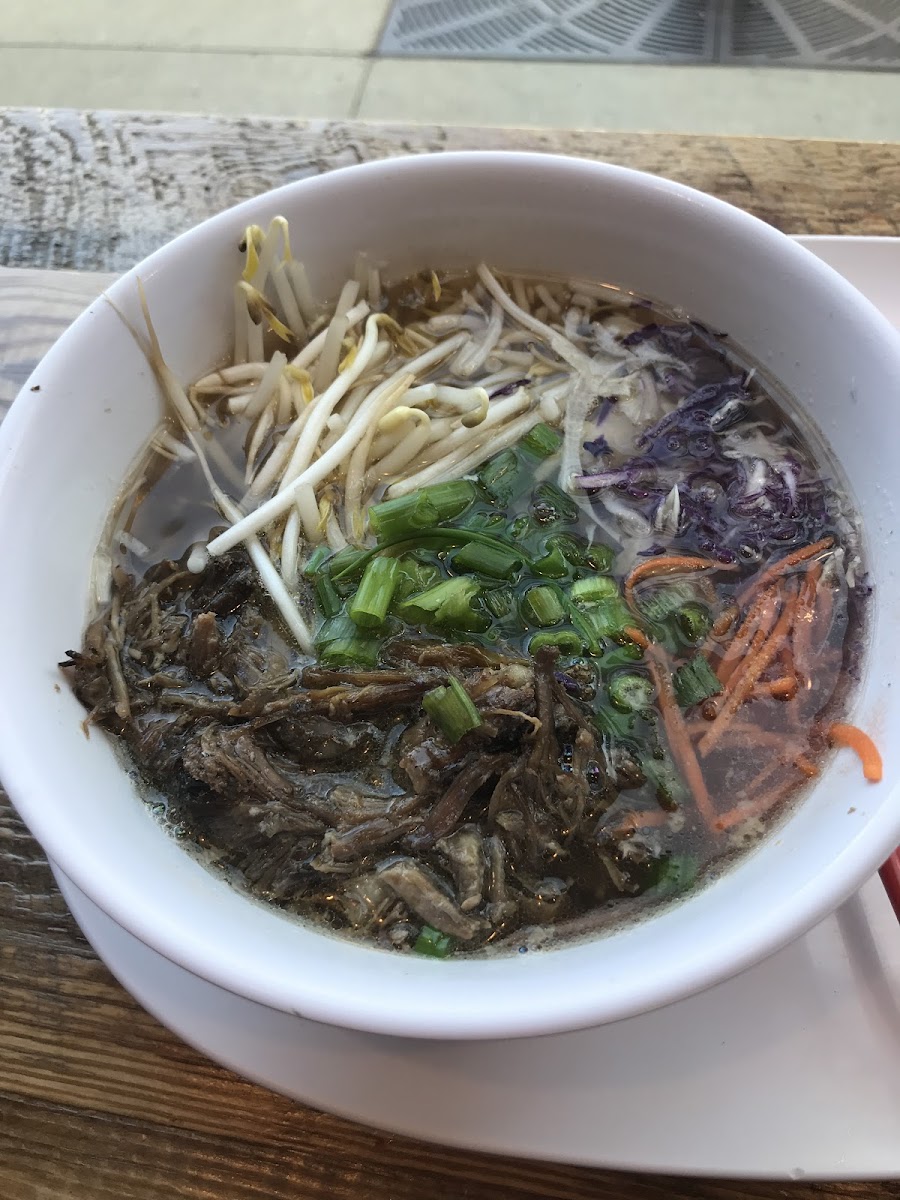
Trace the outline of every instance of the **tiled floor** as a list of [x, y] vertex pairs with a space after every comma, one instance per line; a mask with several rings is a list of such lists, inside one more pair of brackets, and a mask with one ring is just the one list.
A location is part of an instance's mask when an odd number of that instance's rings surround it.
[[110, 0], [45, 0], [37, 7], [27, 0], [4, 0], [0, 40], [0, 104], [347, 117], [394, 120], [844, 137], [900, 140], [900, 74], [779, 69], [377, 58], [373, 55], [391, 0], [281, 0], [207, 0], [119, 5]]

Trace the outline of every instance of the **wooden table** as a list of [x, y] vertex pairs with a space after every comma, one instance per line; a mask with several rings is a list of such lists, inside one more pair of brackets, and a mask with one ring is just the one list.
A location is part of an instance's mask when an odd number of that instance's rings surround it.
[[[190, 1050], [139, 1008], [100, 964], [69, 915], [42, 855], [0, 792], [0, 1200], [306, 1200], [313, 1197], [351, 1197], [363, 1200], [498, 1200], [679, 1197], [894, 1197], [897, 1184], [755, 1184], [640, 1176], [506, 1159], [437, 1148], [374, 1132], [290, 1102], [241, 1080]], [[722, 196], [791, 233], [900, 235], [900, 147], [893, 145], [658, 135], [473, 130], [24, 110], [0, 113], [0, 264], [7, 267], [120, 271], [175, 234], [229, 204], [304, 175], [389, 154], [445, 149], [510, 147], [575, 153], [657, 172]], [[0, 413], [36, 360], [73, 314], [84, 283], [62, 273], [36, 296], [32, 275], [0, 273]], [[30, 305], [41, 313], [25, 339], [10, 340], [11, 314], [21, 317]]]

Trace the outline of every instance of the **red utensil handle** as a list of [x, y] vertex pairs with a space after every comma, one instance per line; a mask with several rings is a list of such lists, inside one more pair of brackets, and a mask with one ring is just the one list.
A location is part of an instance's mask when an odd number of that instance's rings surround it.
[[879, 873], [884, 887], [895, 913], [900, 921], [900, 849], [897, 849], [885, 862], [880, 869]]

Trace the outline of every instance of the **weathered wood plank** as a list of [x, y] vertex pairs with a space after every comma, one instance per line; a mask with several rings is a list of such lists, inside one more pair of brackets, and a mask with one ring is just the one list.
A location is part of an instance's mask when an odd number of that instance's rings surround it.
[[0, 1194], [7, 1200], [168, 1200], [352, 1200], [590, 1200], [680, 1200], [762, 1200], [789, 1195], [794, 1200], [887, 1200], [897, 1195], [894, 1183], [793, 1184], [790, 1189], [752, 1182], [676, 1179], [663, 1176], [637, 1176], [576, 1168], [532, 1166], [505, 1159], [445, 1152], [408, 1141], [357, 1131], [350, 1125], [322, 1116], [295, 1130], [291, 1149], [261, 1145], [249, 1135], [259, 1120], [255, 1111], [247, 1111], [241, 1129], [229, 1137], [199, 1135], [150, 1121], [132, 1122], [97, 1111], [35, 1103], [0, 1093]]
[[[0, 794], [0, 1200], [230, 1200], [364, 1197], [368, 1200], [527, 1200], [538, 1197], [577, 1200], [604, 1194], [615, 1200], [724, 1200], [785, 1195], [782, 1185], [642, 1177], [442, 1150], [379, 1134], [276, 1097], [211, 1064], [164, 1030], [120, 989], [81, 937], [57, 891], [43, 856]], [[736, 139], [507, 131], [465, 131], [103, 114], [4, 113], [0, 120], [0, 262], [121, 270], [180, 230], [230, 203], [304, 174], [380, 155], [469, 146], [552, 149], [606, 158], [679, 178], [741, 204], [790, 232], [900, 233], [900, 151], [895, 147]], [[45, 349], [106, 281], [70, 274], [48, 281], [0, 273], [0, 413]], [[792, 1186], [793, 1200], [896, 1196], [895, 1183]], [[10, 337], [14, 313], [35, 312], [27, 337]]]
[[0, 265], [122, 271], [176, 234], [217, 211], [260, 192], [321, 171], [381, 157], [457, 149], [527, 149], [579, 155], [628, 165], [692, 184], [739, 205], [791, 233], [900, 235], [900, 147], [891, 144], [580, 131], [469, 129], [335, 122], [66, 111], [6, 110], [0, 113], [0, 176]]

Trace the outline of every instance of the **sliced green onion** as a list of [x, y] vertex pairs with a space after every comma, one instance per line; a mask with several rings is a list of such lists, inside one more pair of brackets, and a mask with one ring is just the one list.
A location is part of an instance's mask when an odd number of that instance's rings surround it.
[[[345, 574], [352, 571], [354, 575], [358, 575], [369, 560], [390, 550], [403, 548], [409, 550], [422, 549], [425, 544], [431, 542], [444, 543], [450, 545], [466, 545], [472, 542], [508, 550], [515, 549], [506, 542], [479, 530], [449, 527], [438, 527], [423, 531], [412, 537], [404, 535], [381, 543], [377, 546], [365, 551], [352, 551], [354, 557], [345, 569], [332, 568], [333, 577], [339, 589], [345, 581]], [[347, 555], [349, 551], [343, 550], [331, 563], [343, 555]]]
[[571, 523], [576, 521], [578, 516], [578, 507], [573, 498], [567, 495], [554, 484], [545, 481], [535, 490], [532, 506], [533, 515], [538, 522], [543, 525], [553, 522], [560, 521]]
[[639, 600], [640, 611], [649, 622], [660, 624], [680, 609], [684, 605], [696, 599], [696, 590], [692, 584], [674, 581], [644, 591]]
[[581, 607], [588, 608], [600, 602], [616, 598], [620, 595], [618, 585], [611, 577], [603, 575], [594, 575], [589, 577], [577, 580], [570, 586], [569, 593], [572, 600]]
[[643, 649], [633, 642], [627, 642], [605, 653], [600, 660], [600, 666], [602, 670], [607, 671], [624, 666], [629, 666], [643, 657]]
[[697, 603], [689, 603], [680, 608], [676, 614], [675, 618], [680, 629], [686, 640], [693, 644], [697, 644], [705, 640], [709, 633], [712, 625], [712, 621], [708, 610], [703, 606]]
[[499, 619], [508, 616], [513, 609], [514, 597], [512, 590], [508, 588], [494, 588], [484, 593], [483, 598], [484, 605], [493, 616]]
[[583, 620], [593, 631], [595, 638], [606, 638], [617, 639], [626, 637], [625, 628], [634, 623], [634, 618], [621, 598], [617, 596], [608, 599], [598, 600], [591, 608], [583, 610], [581, 614]]
[[703, 654], [697, 654], [686, 664], [678, 668], [674, 674], [673, 680], [676, 696], [680, 705], [685, 708], [693, 706], [722, 691], [722, 686]]
[[580, 634], [572, 629], [560, 629], [558, 630], [544, 630], [533, 635], [528, 642], [528, 650], [531, 655], [535, 655], [540, 649], [547, 647], [557, 648], [564, 655], [573, 655], [583, 653], [583, 640]]
[[539, 528], [528, 514], [521, 514], [510, 523], [509, 530], [509, 536], [515, 543], [520, 544], [528, 538], [538, 532]]
[[315, 644], [319, 662], [322, 666], [371, 668], [377, 665], [382, 639], [362, 633], [346, 613], [342, 612], [324, 622], [316, 635]]
[[615, 554], [611, 548], [602, 543], [590, 545], [582, 539], [570, 534], [557, 534], [551, 539], [554, 544], [558, 545], [562, 552], [569, 562], [578, 567], [585, 567], [604, 574], [610, 570]]
[[369, 510], [369, 521], [380, 542], [419, 535], [423, 531], [453, 519], [461, 514], [472, 504], [476, 497], [475, 485], [463, 479], [424, 487], [406, 495], [374, 505]]
[[319, 570], [322, 565], [330, 556], [332, 552], [328, 545], [323, 544], [317, 547], [310, 556], [303, 568], [303, 574], [307, 577], [313, 577]]
[[335, 616], [342, 609], [342, 601], [328, 571], [320, 571], [315, 576], [313, 585], [319, 607], [326, 618]]
[[520, 572], [523, 565], [523, 559], [521, 555], [500, 545], [489, 546], [475, 542], [470, 542], [457, 551], [453, 559], [454, 568], [463, 571], [467, 571], [510, 582], [514, 581]]
[[347, 612], [353, 622], [362, 628], [371, 629], [380, 627], [385, 620], [392, 601], [399, 573], [399, 565], [397, 559], [381, 556], [372, 559], [367, 565], [358, 587], [348, 605]]
[[687, 800], [688, 794], [686, 787], [672, 765], [668, 760], [655, 758], [648, 754], [641, 758], [641, 766], [646, 777], [656, 789], [658, 796], [664, 807], [674, 809]]
[[397, 609], [398, 615], [411, 624], [434, 625], [465, 631], [485, 630], [489, 623], [486, 617], [472, 607], [472, 602], [481, 590], [480, 584], [465, 575], [443, 581], [424, 592], [408, 597]]
[[672, 854], [661, 860], [652, 885], [648, 891], [658, 898], [680, 894], [690, 889], [696, 881], [699, 871], [699, 864], [695, 857], [685, 854]]
[[584, 564], [599, 572], [604, 573], [609, 572], [616, 554], [612, 548], [602, 543], [595, 543], [587, 548]]
[[398, 564], [398, 573], [393, 602], [396, 606], [409, 596], [425, 590], [436, 585], [442, 577], [440, 569], [433, 563], [422, 560], [414, 555], [404, 555], [396, 560]]
[[493, 501], [506, 506], [521, 488], [523, 482], [520, 459], [513, 449], [506, 449], [487, 461], [479, 470], [476, 477], [480, 485]]
[[452, 952], [454, 947], [453, 939], [430, 926], [424, 924], [413, 946], [414, 952], [430, 957], [441, 959], [447, 958]]
[[563, 578], [569, 574], [571, 567], [558, 544], [551, 544], [552, 540], [548, 543], [547, 550], [544, 555], [533, 562], [532, 568], [535, 573], [544, 577], [557, 578]]
[[608, 682], [607, 689], [611, 703], [618, 709], [625, 712], [643, 712], [651, 706], [653, 698], [653, 685], [647, 677], [638, 674], [622, 672], [616, 675]]
[[478, 727], [484, 722], [471, 699], [458, 679], [451, 677], [447, 686], [438, 687], [426, 693], [422, 700], [423, 707], [428, 715], [437, 725], [449, 742], [455, 743], [465, 734]]
[[365, 566], [372, 556], [368, 551], [360, 550], [349, 546], [333, 555], [328, 564], [330, 576], [335, 587], [342, 596], [348, 595], [353, 588], [354, 584], [361, 576]]
[[542, 585], [531, 588], [526, 592], [522, 602], [523, 614], [529, 623], [541, 626], [548, 626], [557, 624], [565, 618], [566, 611], [557, 588]]
[[536, 457], [543, 459], [548, 457], [557, 452], [562, 445], [563, 440], [560, 434], [545, 423], [541, 422], [535, 426], [525, 435], [520, 444], [523, 448]]
[[499, 531], [506, 523], [506, 519], [503, 513], [492, 511], [482, 511], [464, 515], [458, 523], [461, 528], [487, 531], [492, 530]]

